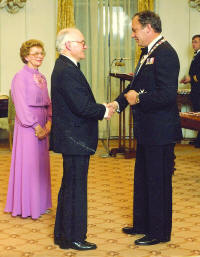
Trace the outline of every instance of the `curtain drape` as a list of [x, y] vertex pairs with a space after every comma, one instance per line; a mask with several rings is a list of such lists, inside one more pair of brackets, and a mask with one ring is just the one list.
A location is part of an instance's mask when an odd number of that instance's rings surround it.
[[[138, 0], [138, 12], [148, 10], [154, 11], [154, 0]], [[136, 46], [135, 51], [135, 66], [137, 65], [141, 52], [140, 46], [139, 48], [137, 44]]]
[[138, 0], [138, 11], [149, 10], [153, 11], [154, 9], [154, 0]]
[[[131, 39], [131, 20], [133, 15], [137, 10], [137, 0], [74, 0], [75, 18], [76, 27], [80, 29], [84, 35], [88, 48], [86, 51], [86, 60], [81, 61], [81, 68], [88, 80], [97, 101], [97, 102], [102, 103], [106, 102], [110, 99], [112, 100], [118, 96], [120, 87], [119, 86], [119, 80], [114, 78], [110, 79], [109, 72], [127, 72], [125, 73], [133, 72], [134, 64], [134, 49], [135, 45], [134, 40]], [[116, 113], [111, 121], [111, 136], [118, 136], [118, 116]], [[107, 134], [107, 121], [103, 121], [99, 123], [99, 138], [105, 138]], [[115, 66], [116, 61], [113, 59], [126, 56], [127, 60], [122, 61], [122, 66]], [[111, 96], [108, 97], [110, 89], [111, 86]]]
[[58, 0], [58, 4], [57, 21], [57, 32], [64, 28], [69, 27], [74, 27], [75, 24], [74, 19], [74, 9], [73, 0]]
[[[58, 0], [57, 5], [57, 33], [62, 29], [69, 27], [73, 27], [75, 26], [74, 15], [74, 7], [73, 0]], [[56, 59], [59, 55], [58, 52], [56, 52]]]

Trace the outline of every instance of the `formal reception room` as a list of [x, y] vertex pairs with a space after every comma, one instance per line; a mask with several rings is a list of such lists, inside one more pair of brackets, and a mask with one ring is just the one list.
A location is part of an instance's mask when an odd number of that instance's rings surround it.
[[196, 257], [200, 257], [200, 25], [200, 0], [0, 0], [0, 257]]

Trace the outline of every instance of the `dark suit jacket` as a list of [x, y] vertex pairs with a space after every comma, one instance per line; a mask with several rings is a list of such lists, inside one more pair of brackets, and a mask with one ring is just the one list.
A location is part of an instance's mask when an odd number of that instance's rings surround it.
[[63, 55], [60, 55], [55, 64], [51, 79], [51, 89], [52, 111], [52, 126], [50, 140], [50, 149], [58, 153], [73, 155], [90, 155], [95, 153], [98, 140], [98, 120], [102, 120], [104, 116], [106, 108], [101, 104], [97, 104], [90, 87], [84, 75], [72, 61]]
[[133, 81], [116, 100], [119, 104], [121, 112], [128, 104], [123, 94], [132, 89], [136, 90], [138, 92], [145, 89], [145, 93], [140, 95], [140, 103], [132, 107], [134, 123], [134, 134], [139, 144], [162, 145], [173, 143], [182, 138], [179, 115], [177, 105], [177, 99], [178, 77], [180, 67], [178, 57], [175, 51], [167, 41], [159, 45], [150, 55], [141, 68]]
[[[193, 59], [190, 66], [189, 73], [191, 80], [191, 95], [196, 95], [199, 99], [200, 95], [199, 97], [200, 91], [200, 50], [195, 57]], [[200, 99], [199, 100], [200, 102]]]

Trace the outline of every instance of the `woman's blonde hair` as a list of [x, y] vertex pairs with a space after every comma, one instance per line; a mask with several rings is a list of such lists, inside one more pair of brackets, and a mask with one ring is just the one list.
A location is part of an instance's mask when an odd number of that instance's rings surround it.
[[44, 46], [44, 45], [42, 41], [34, 39], [30, 39], [30, 40], [24, 42], [21, 47], [20, 50], [20, 55], [21, 59], [23, 62], [23, 63], [27, 64], [27, 60], [24, 58], [27, 57], [29, 55], [30, 51], [31, 48], [34, 47], [38, 47], [42, 48], [42, 49], [45, 55]]

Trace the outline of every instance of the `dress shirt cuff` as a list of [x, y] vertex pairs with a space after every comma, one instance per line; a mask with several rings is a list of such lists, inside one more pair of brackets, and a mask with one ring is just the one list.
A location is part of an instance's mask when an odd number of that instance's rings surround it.
[[104, 116], [104, 118], [107, 118], [109, 113], [109, 108], [105, 106], [107, 105], [105, 103], [104, 105], [106, 109]]
[[117, 109], [115, 110], [119, 113], [120, 112], [119, 103], [117, 101], [113, 101], [117, 104]]

